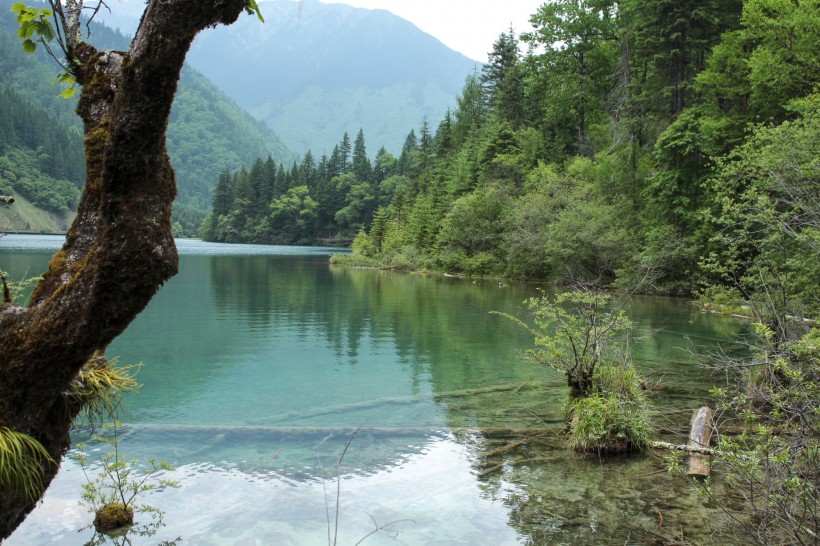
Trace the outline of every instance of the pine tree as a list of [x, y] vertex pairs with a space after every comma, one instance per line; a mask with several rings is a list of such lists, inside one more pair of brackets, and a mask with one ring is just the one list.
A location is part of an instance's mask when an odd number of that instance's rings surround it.
[[403, 145], [401, 154], [398, 161], [398, 173], [409, 176], [417, 175], [418, 163], [418, 141], [414, 130], [411, 130], [407, 136]]
[[365, 141], [363, 131], [361, 128], [358, 133], [354, 144], [352, 160], [352, 172], [360, 182], [372, 182], [372, 167], [366, 152]]
[[435, 143], [436, 153], [439, 158], [444, 157], [451, 150], [453, 145], [452, 126], [452, 115], [449, 107], [444, 117], [440, 123], [436, 132], [435, 139]]
[[351, 146], [349, 136], [347, 132], [345, 132], [342, 139], [338, 147], [340, 165], [339, 163], [340, 170], [339, 174], [344, 174], [349, 172], [351, 166], [350, 162], [351, 154]]
[[477, 129], [483, 125], [487, 112], [483, 86], [477, 73], [473, 73], [466, 78], [461, 94], [457, 99], [457, 108], [454, 113], [455, 119], [452, 132], [454, 145], [459, 146], [465, 142], [469, 133]]
[[377, 153], [375, 159], [373, 170], [374, 183], [379, 184], [394, 173], [397, 162], [396, 158], [386, 150], [384, 146], [382, 146]]
[[610, 93], [617, 54], [618, 40], [615, 14], [617, 1], [613, 0], [558, 0], [542, 5], [531, 20], [536, 27], [535, 31], [521, 37], [531, 45], [544, 48], [544, 52], [535, 59], [540, 66], [536, 91], [544, 96], [545, 117], [552, 126], [548, 129], [556, 133], [558, 146], [568, 152], [593, 157], [595, 151], [589, 135], [591, 121], [604, 113], [603, 105]]
[[704, 68], [707, 54], [727, 29], [736, 27], [741, 10], [741, 0], [627, 0], [622, 3], [620, 19], [624, 22], [632, 40], [636, 66], [645, 66], [644, 81], [641, 86], [641, 95], [647, 107], [670, 121], [674, 120], [692, 101], [694, 76]]
[[304, 156], [300, 168], [300, 185], [302, 184], [306, 185], [311, 193], [315, 192], [317, 181], [317, 170], [314, 157], [312, 153], [309, 149]]
[[272, 192], [268, 186], [267, 171], [265, 163], [261, 158], [257, 158], [253, 165], [249, 174], [249, 183], [252, 190], [250, 194], [250, 202], [248, 206], [248, 212], [251, 217], [255, 218], [259, 218], [267, 214], [267, 209], [272, 197]]
[[502, 33], [496, 41], [488, 58], [488, 62], [482, 69], [481, 82], [484, 87], [488, 107], [495, 110], [504, 118], [511, 122], [516, 129], [520, 127], [524, 120], [524, 102], [525, 104], [523, 73], [519, 65], [520, 55], [517, 38], [512, 28], [506, 33]]
[[418, 150], [419, 152], [419, 167], [420, 171], [424, 171], [430, 166], [434, 153], [433, 138], [431, 134], [429, 124], [427, 119], [425, 116], [420, 129], [420, 134]]
[[212, 205], [212, 210], [215, 217], [227, 215], [230, 212], [233, 200], [233, 191], [232, 184], [233, 180], [230, 172], [226, 170], [219, 174], [218, 182], [214, 190]]

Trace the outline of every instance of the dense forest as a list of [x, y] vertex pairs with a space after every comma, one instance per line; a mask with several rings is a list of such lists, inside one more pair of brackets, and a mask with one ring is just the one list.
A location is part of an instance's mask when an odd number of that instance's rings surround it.
[[10, 194], [15, 191], [45, 210], [62, 215], [76, 209], [85, 176], [84, 161], [82, 154], [82, 137], [79, 132], [55, 122], [54, 118], [45, 111], [35, 108], [19, 93], [9, 88], [0, 88], [0, 194]]
[[354, 238], [352, 261], [381, 267], [432, 268], [448, 272], [633, 286], [644, 278], [643, 289], [687, 295], [708, 285], [747, 290], [776, 280], [802, 301], [815, 301], [820, 265], [817, 260], [818, 108], [820, 10], [816, 2], [760, 0], [673, 2], [669, 0], [560, 0], [545, 4], [532, 17], [533, 31], [517, 36], [512, 29], [497, 39], [481, 72], [468, 76], [456, 105], [432, 131], [427, 121], [409, 134], [398, 158], [381, 149], [370, 163], [361, 132], [352, 145], [347, 134], [328, 157], [308, 153], [289, 169], [259, 159], [250, 170], [221, 173], [211, 212], [201, 235], [215, 241], [285, 243]]
[[[17, 196], [62, 219], [60, 223], [63, 230], [74, 209], [85, 177], [80, 121], [75, 112], [76, 98], [66, 100], [57, 97], [63, 88], [56, 85], [57, 64], [41, 49], [32, 55], [24, 53], [17, 35], [15, 16], [10, 10], [11, 1], [0, 0], [0, 193], [14, 189]], [[279, 138], [260, 122], [256, 121], [218, 90], [200, 74], [186, 66], [182, 74], [167, 135], [168, 147], [177, 175], [179, 193], [174, 208], [174, 227], [176, 235], [195, 235], [210, 205], [213, 173], [251, 163], [256, 156], [271, 154], [280, 160], [289, 160], [292, 156]], [[128, 46], [128, 38], [100, 24], [95, 24], [90, 39], [96, 46], [123, 50]], [[29, 225], [9, 209], [0, 209], [4, 229], [40, 230], [43, 226]]]

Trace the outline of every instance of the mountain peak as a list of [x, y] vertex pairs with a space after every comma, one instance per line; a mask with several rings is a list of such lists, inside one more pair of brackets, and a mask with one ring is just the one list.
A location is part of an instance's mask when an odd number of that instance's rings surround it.
[[274, 128], [295, 151], [311, 149], [320, 154], [334, 145], [345, 131], [354, 134], [362, 127], [372, 148], [382, 145], [397, 152], [407, 133], [425, 118], [436, 120], [454, 103], [466, 77], [476, 66], [475, 62], [449, 48], [411, 23], [385, 10], [371, 10], [340, 4], [325, 4], [316, 0], [272, 0], [259, 3], [266, 23], [246, 16], [230, 27], [221, 27], [197, 37], [187, 60], [242, 106]]

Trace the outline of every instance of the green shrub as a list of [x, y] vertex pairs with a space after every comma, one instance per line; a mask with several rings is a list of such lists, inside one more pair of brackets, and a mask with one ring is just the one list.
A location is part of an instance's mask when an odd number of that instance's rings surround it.
[[570, 431], [569, 445], [577, 451], [604, 454], [642, 451], [648, 447], [651, 433], [648, 416], [648, 405], [644, 392], [643, 381], [632, 365], [630, 347], [634, 326], [623, 310], [626, 300], [616, 304], [608, 294], [592, 291], [557, 294], [552, 300], [547, 294], [540, 298], [533, 298], [524, 302], [532, 312], [532, 325], [508, 314], [496, 313], [515, 322], [533, 334], [536, 348], [527, 350], [522, 357], [528, 362], [562, 372], [566, 377], [570, 390], [565, 411]]
[[610, 454], [640, 452], [648, 447], [651, 432], [647, 422], [646, 407], [620, 395], [609, 393], [574, 399], [568, 405], [568, 411], [572, 415], [569, 439], [570, 447], [581, 452], [593, 452], [601, 454]]

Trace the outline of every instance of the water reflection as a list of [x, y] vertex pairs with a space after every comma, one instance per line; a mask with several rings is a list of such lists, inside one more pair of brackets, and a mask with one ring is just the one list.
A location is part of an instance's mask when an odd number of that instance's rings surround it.
[[[126, 363], [144, 361], [141, 392], [127, 398], [123, 447], [130, 457], [154, 456], [173, 463], [183, 487], [150, 500], [167, 512], [169, 540], [179, 535], [194, 544], [230, 544], [252, 539], [285, 544], [326, 543], [324, 488], [335, 479], [337, 459], [355, 430], [361, 426], [341, 469], [346, 538], [357, 540], [372, 530], [369, 512], [381, 523], [410, 517], [416, 523], [401, 526], [399, 538], [409, 544], [458, 543], [487, 544], [567, 544], [678, 538], [709, 542], [709, 509], [680, 479], [666, 474], [661, 460], [653, 456], [601, 461], [584, 459], [562, 449], [560, 408], [566, 389], [562, 376], [520, 363], [516, 353], [531, 342], [525, 333], [488, 311], [520, 313], [523, 299], [537, 294], [531, 286], [414, 275], [328, 267], [326, 256], [261, 254], [225, 256], [218, 247], [195, 255], [192, 242], [182, 256], [180, 271], [108, 351]], [[715, 379], [703, 373], [686, 349], [708, 346], [741, 330], [743, 324], [701, 314], [677, 299], [636, 298], [628, 313], [643, 328], [660, 332], [635, 350], [639, 368], [665, 385], [659, 396], [658, 420], [668, 429], [685, 430], [692, 408], [702, 403]], [[67, 506], [78, 498], [81, 476], [68, 464], [13, 544], [40, 543], [83, 526]], [[21, 269], [47, 263], [47, 256], [4, 253], [0, 258]], [[49, 516], [63, 525], [42, 526]]]

